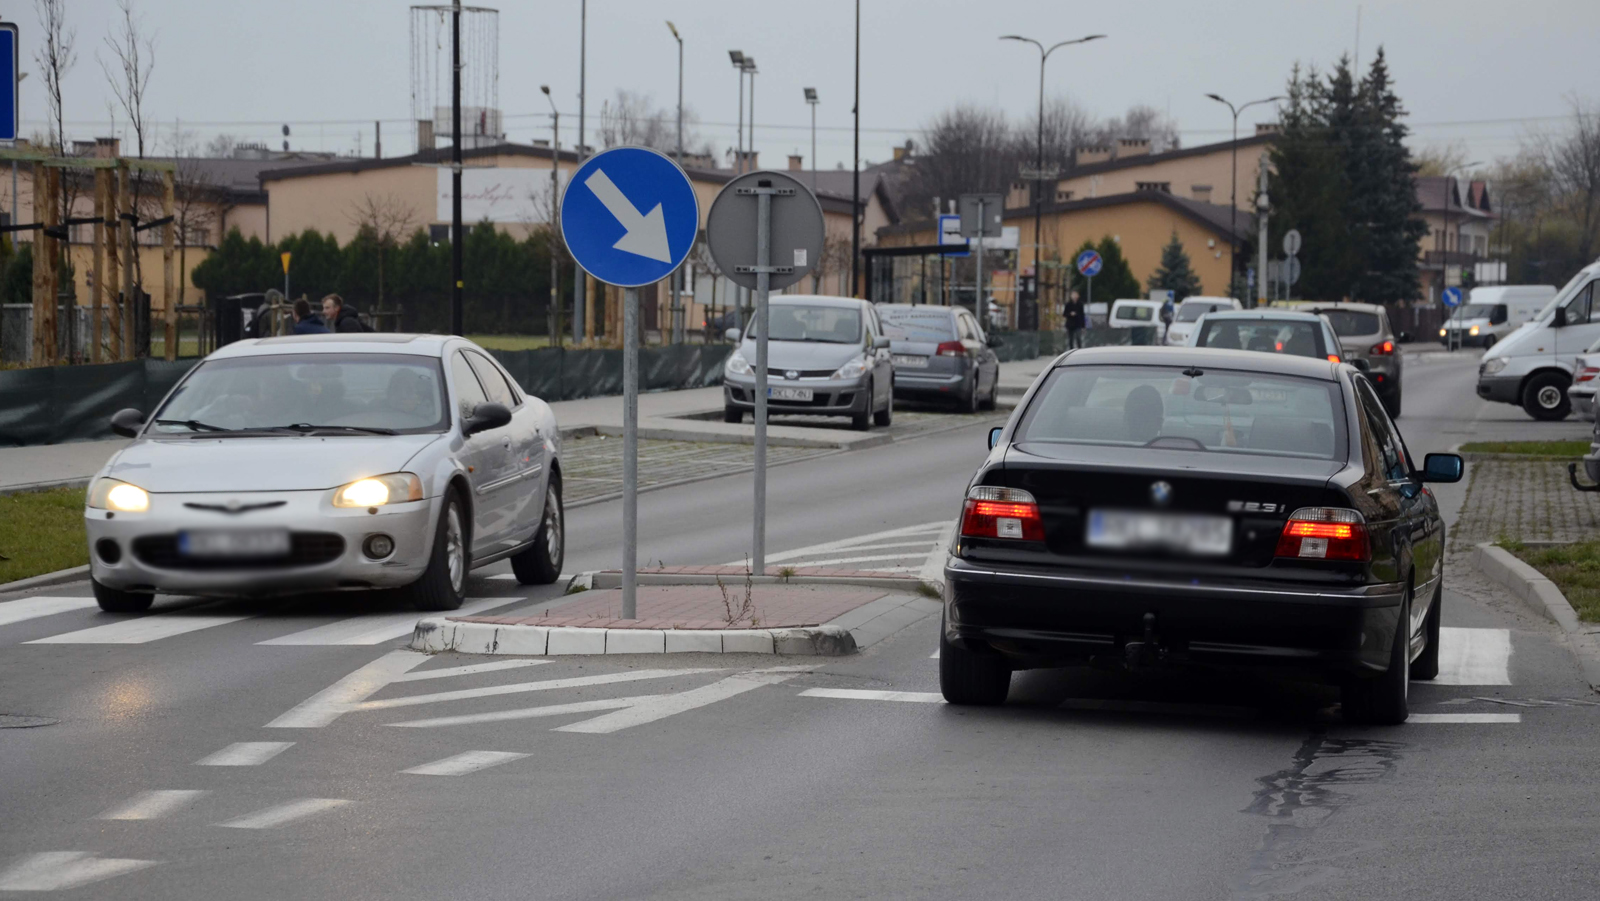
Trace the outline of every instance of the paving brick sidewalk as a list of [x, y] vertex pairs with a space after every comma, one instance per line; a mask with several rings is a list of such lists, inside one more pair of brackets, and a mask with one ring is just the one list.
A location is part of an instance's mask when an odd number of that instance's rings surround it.
[[[753, 446], [716, 442], [698, 442], [639, 439], [639, 480], [641, 488], [712, 474], [723, 474], [753, 467]], [[564, 500], [568, 505], [621, 493], [623, 439], [619, 437], [589, 436], [563, 441]], [[830, 449], [768, 446], [768, 463], [774, 465], [834, 452]]]
[[1505, 538], [1526, 541], [1571, 541], [1600, 537], [1600, 493], [1580, 492], [1570, 486], [1566, 461], [1519, 459], [1499, 456], [1475, 455], [1472, 462], [1466, 498], [1450, 538], [1452, 552], [1468, 551], [1477, 543]]
[[638, 619], [620, 620], [621, 590], [589, 590], [582, 598], [553, 609], [517, 615], [451, 617], [450, 621], [513, 626], [586, 627], [590, 628], [704, 630], [789, 628], [821, 625], [890, 594], [893, 589], [840, 585], [750, 585], [750, 607], [744, 605], [746, 587], [742, 581], [730, 581], [720, 589], [715, 585], [639, 586], [636, 597]]

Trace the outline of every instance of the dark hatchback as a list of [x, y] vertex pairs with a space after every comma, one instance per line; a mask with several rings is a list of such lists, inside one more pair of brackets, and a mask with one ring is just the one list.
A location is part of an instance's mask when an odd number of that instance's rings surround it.
[[1105, 347], [1065, 353], [1036, 380], [1006, 426], [991, 436], [991, 452], [972, 480], [946, 571], [945, 620], [941, 634], [940, 673], [944, 698], [958, 704], [1002, 704], [1013, 670], [1094, 662], [1278, 667], [1340, 684], [1347, 719], [1396, 724], [1407, 718], [1408, 679], [1437, 676], [1444, 526], [1426, 481], [1459, 481], [1463, 464], [1455, 454], [1429, 454], [1420, 472], [1367, 377], [1350, 365], [1286, 355], [1189, 348]]

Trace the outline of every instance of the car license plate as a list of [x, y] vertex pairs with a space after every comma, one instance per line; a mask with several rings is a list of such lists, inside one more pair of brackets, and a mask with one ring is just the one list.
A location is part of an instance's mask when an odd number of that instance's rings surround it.
[[183, 556], [200, 557], [266, 557], [287, 555], [290, 549], [290, 537], [287, 529], [258, 529], [254, 530], [201, 530], [180, 532], [178, 538], [178, 550]]
[[1198, 515], [1158, 514], [1105, 510], [1091, 510], [1086, 543], [1092, 547], [1119, 549], [1159, 548], [1200, 555], [1221, 556], [1230, 553], [1234, 522], [1229, 517]]
[[768, 398], [774, 400], [799, 401], [812, 401], [814, 392], [809, 388], [779, 387], [768, 387]]
[[893, 365], [907, 368], [927, 368], [929, 359], [925, 356], [913, 355], [892, 355], [892, 361]]

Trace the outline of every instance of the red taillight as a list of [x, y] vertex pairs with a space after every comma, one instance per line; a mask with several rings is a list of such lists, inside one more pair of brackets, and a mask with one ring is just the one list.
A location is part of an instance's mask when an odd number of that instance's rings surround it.
[[966, 352], [964, 345], [959, 341], [947, 341], [939, 344], [936, 349], [936, 355], [941, 356], [964, 356]]
[[1370, 547], [1363, 517], [1354, 509], [1319, 507], [1305, 507], [1296, 510], [1285, 524], [1276, 548], [1276, 556], [1288, 558], [1363, 561], [1370, 559]]
[[1394, 343], [1388, 339], [1379, 344], [1372, 346], [1369, 350], [1369, 355], [1392, 355], [1394, 352]]
[[1334, 354], [1328, 354], [1327, 357], [1328, 361], [1333, 363], [1337, 363], [1341, 362], [1341, 356]]
[[1600, 368], [1590, 367], [1586, 366], [1579, 370], [1574, 379], [1574, 382], [1584, 382], [1593, 380], [1600, 375]]
[[970, 491], [965, 503], [960, 534], [965, 537], [1043, 541], [1045, 537], [1039, 509], [1033, 495], [1023, 490], [990, 486], [977, 486]]

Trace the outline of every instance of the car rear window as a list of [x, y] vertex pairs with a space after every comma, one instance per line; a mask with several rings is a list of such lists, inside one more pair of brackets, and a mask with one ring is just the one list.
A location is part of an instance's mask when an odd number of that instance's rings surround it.
[[1154, 309], [1149, 305], [1118, 305], [1114, 307], [1111, 314], [1113, 318], [1130, 321], [1148, 322], [1153, 320]]
[[943, 342], [955, 339], [953, 316], [945, 310], [915, 310], [880, 308], [879, 313], [887, 335], [892, 339], [922, 342]]
[[1211, 302], [1185, 302], [1179, 308], [1175, 318], [1176, 322], [1196, 322], [1203, 314], [1234, 308], [1230, 304]]
[[1344, 457], [1344, 409], [1339, 386], [1335, 382], [1237, 370], [1207, 370], [1199, 375], [1173, 367], [1129, 366], [1063, 366], [1052, 371], [1032, 402], [1018, 428], [1016, 441], [1157, 447], [1334, 460]]
[[1378, 334], [1381, 329], [1378, 316], [1374, 313], [1331, 309], [1318, 310], [1329, 321], [1336, 335], [1343, 336], [1361, 336]]
[[1197, 346], [1225, 349], [1246, 350], [1312, 357], [1323, 356], [1317, 337], [1318, 328], [1315, 323], [1299, 320], [1220, 319], [1206, 322], [1196, 341]]

